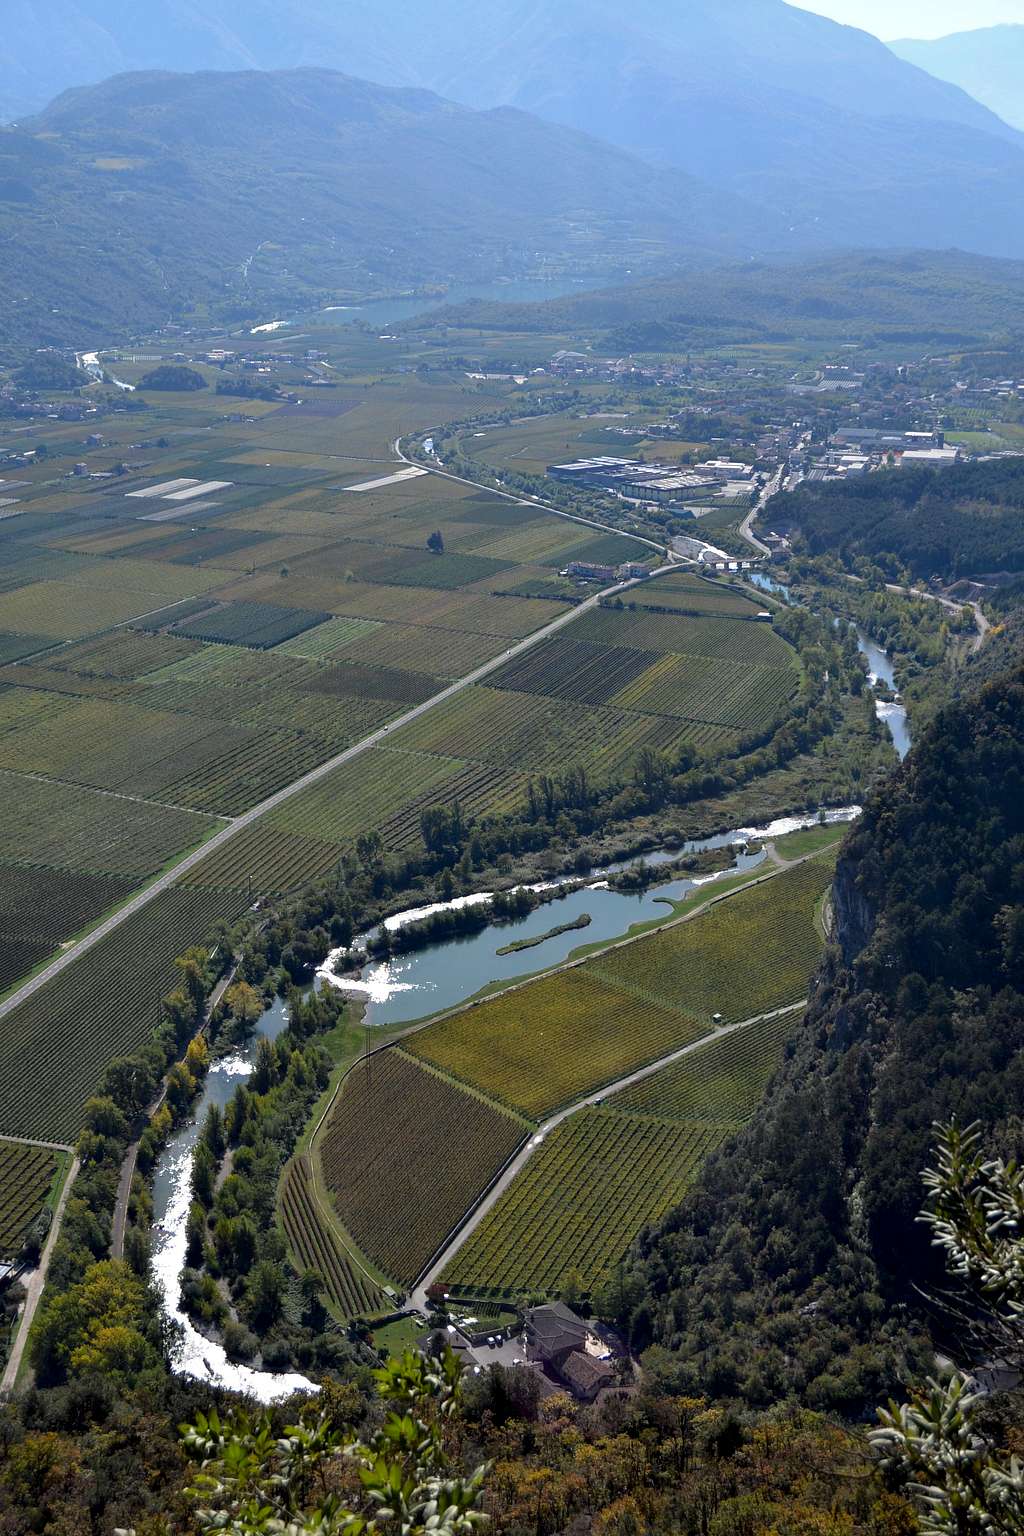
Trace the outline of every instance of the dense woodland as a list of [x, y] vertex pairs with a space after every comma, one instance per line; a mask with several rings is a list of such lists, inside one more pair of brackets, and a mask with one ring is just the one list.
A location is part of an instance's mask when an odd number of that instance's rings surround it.
[[642, 1244], [619, 1301], [638, 1345], [653, 1344], [647, 1363], [667, 1386], [765, 1406], [789, 1397], [854, 1419], [930, 1361], [923, 1330], [926, 1321], [955, 1356], [958, 1339], [944, 1337], [942, 1315], [921, 1308], [921, 1293], [941, 1285], [941, 1269], [915, 1216], [934, 1121], [951, 1116], [983, 1122], [993, 1146], [1009, 1154], [1018, 1149], [1024, 1099], [1020, 1028], [1024, 999], [1024, 672], [1018, 670], [939, 714], [902, 768], [871, 801], [845, 845], [835, 889], [839, 941], [828, 954], [806, 1021], [768, 1098], [749, 1128], [710, 1161], [691, 1199]]
[[946, 470], [904, 469], [833, 484], [807, 483], [774, 499], [766, 515], [769, 526], [797, 529], [811, 554], [835, 553], [849, 560], [863, 555], [891, 568], [893, 577], [907, 571], [915, 579], [940, 578], [947, 581], [975, 575], [1022, 572], [1024, 564], [1024, 458], [1012, 457], [991, 462], [957, 466]]
[[787, 266], [758, 263], [677, 275], [534, 304], [470, 303], [432, 317], [436, 325], [586, 336], [604, 332], [594, 350], [683, 352], [730, 340], [847, 340], [856, 335], [869, 345], [882, 341], [952, 345], [1018, 333], [1024, 324], [1016, 266], [958, 252], [929, 252], [830, 254]]

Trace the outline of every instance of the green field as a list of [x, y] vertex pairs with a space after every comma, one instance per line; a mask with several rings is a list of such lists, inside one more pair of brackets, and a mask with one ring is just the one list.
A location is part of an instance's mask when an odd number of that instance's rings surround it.
[[680, 1061], [666, 1067], [607, 1099], [608, 1109], [681, 1121], [698, 1120], [734, 1128], [752, 1115], [781, 1060], [786, 1043], [796, 1033], [803, 1015], [802, 1007], [750, 1025], [711, 1041]]
[[0, 1140], [0, 1261], [10, 1261], [17, 1258], [34, 1222], [41, 1212], [53, 1182], [60, 1156], [54, 1150]]
[[723, 1036], [606, 1100], [600, 1108], [586, 1109], [558, 1125], [445, 1269], [443, 1283], [473, 1294], [499, 1296], [537, 1289], [556, 1295], [573, 1276], [589, 1290], [606, 1280], [644, 1226], [660, 1220], [683, 1196], [708, 1155], [752, 1115], [803, 1015], [800, 1009]]
[[287, 1165], [279, 1194], [278, 1207], [282, 1228], [296, 1258], [299, 1271], [312, 1271], [319, 1274], [324, 1283], [326, 1299], [341, 1320], [371, 1314], [386, 1306], [386, 1298], [380, 1287], [358, 1267], [320, 1213], [312, 1187], [308, 1156], [301, 1152]]
[[245, 896], [235, 891], [170, 891], [160, 894], [4, 1018], [0, 1036], [0, 1122], [7, 1134], [73, 1142], [81, 1126], [82, 1108], [110, 1059], [138, 1050], [151, 1039], [160, 1019], [160, 1003], [178, 979], [174, 959], [191, 945], [203, 941], [219, 921], [234, 922], [245, 906]]
[[642, 1227], [663, 1217], [680, 1200], [709, 1152], [728, 1134], [723, 1126], [690, 1124], [685, 1127], [659, 1119], [588, 1108], [556, 1128], [444, 1271], [443, 1283], [484, 1295], [512, 1295], [533, 1289], [557, 1294], [571, 1276], [578, 1276], [587, 1290], [597, 1285], [624, 1254]]
[[729, 1024], [802, 1000], [823, 943], [815, 921], [815, 906], [832, 880], [831, 864], [820, 857], [738, 892], [692, 919], [601, 953], [579, 965], [513, 988], [442, 1020], [411, 1037], [408, 1047], [413, 1054], [531, 1117], [540, 1120], [566, 1104], [706, 1034], [719, 1018]]

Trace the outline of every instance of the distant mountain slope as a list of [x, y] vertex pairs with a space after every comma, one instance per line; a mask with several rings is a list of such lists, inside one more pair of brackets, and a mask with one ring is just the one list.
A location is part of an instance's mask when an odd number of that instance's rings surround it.
[[1024, 139], [968, 95], [903, 61], [867, 34], [773, 0], [639, 0], [625, 9], [613, 0], [373, 0], [214, 0], [146, 0], [9, 0], [0, 42], [0, 80], [11, 111], [41, 102], [47, 92], [122, 68], [271, 67], [318, 64], [390, 84], [426, 87], [479, 109], [508, 104], [610, 140], [625, 149], [682, 169], [780, 213], [802, 244], [955, 245], [996, 254], [1024, 254]]
[[936, 78], [959, 86], [1018, 129], [1024, 129], [1024, 24], [1006, 24], [957, 34], [934, 40], [902, 40], [888, 45], [897, 56], [926, 70]]
[[421, 91], [387, 89], [323, 70], [269, 74], [130, 75], [65, 94], [38, 118], [0, 133], [0, 294], [10, 339], [92, 340], [120, 327], [157, 323], [190, 302], [251, 303], [254, 297], [294, 302], [340, 288], [379, 291], [398, 284], [511, 275], [548, 260], [610, 275], [681, 254], [734, 251], [764, 238], [762, 219], [679, 172], [657, 170], [616, 149], [509, 108], [479, 114]]
[[738, 339], [856, 341], [882, 340], [943, 346], [1024, 336], [1024, 263], [951, 252], [844, 252], [785, 263], [744, 262], [656, 278], [534, 304], [507, 304], [479, 301], [445, 309], [430, 318], [433, 324], [575, 334], [611, 351], [656, 351]]

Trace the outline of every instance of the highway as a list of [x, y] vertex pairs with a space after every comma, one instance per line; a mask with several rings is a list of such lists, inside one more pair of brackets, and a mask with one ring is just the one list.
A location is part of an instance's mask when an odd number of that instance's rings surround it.
[[471, 686], [484, 680], [508, 661], [550, 638], [603, 600], [634, 588], [639, 582], [630, 580], [598, 592], [459, 680], [310, 771], [245, 812], [144, 889], [0, 1003], [1, 1020], [160, 895], [168, 890], [212, 853], [224, 846], [233, 836], [344, 765], [350, 763], [374, 747], [388, 742], [395, 733]]

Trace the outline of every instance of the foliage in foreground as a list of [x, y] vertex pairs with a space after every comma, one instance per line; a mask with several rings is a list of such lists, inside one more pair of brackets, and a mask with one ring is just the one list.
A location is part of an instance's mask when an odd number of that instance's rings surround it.
[[[1024, 1171], [1000, 1158], [983, 1160], [980, 1128], [976, 1124], [963, 1131], [955, 1123], [940, 1129], [937, 1166], [924, 1174], [930, 1200], [921, 1218], [932, 1228], [934, 1245], [943, 1249], [949, 1273], [966, 1287], [970, 1299], [961, 1316], [967, 1339], [999, 1348], [1001, 1360], [1019, 1369], [1024, 1362]], [[921, 1528], [925, 1536], [965, 1536], [994, 1531], [1024, 1533], [1024, 1464], [1015, 1456], [1004, 1460], [980, 1427], [978, 1409], [983, 1397], [970, 1378], [956, 1372], [947, 1383], [930, 1382], [902, 1405], [892, 1404], [880, 1413], [881, 1427], [872, 1437], [887, 1466], [905, 1476], [921, 1510]]]
[[412, 1352], [373, 1373], [389, 1410], [381, 1428], [366, 1440], [333, 1426], [330, 1411], [308, 1413], [277, 1436], [269, 1413], [255, 1419], [241, 1412], [222, 1422], [215, 1410], [181, 1427], [186, 1449], [201, 1466], [189, 1493], [197, 1500], [200, 1530], [258, 1536], [303, 1532], [323, 1536], [394, 1530], [413, 1536], [420, 1532], [469, 1533], [485, 1520], [478, 1508], [487, 1467], [464, 1476], [452, 1461], [446, 1427], [458, 1404], [461, 1364], [449, 1348], [438, 1361]]

